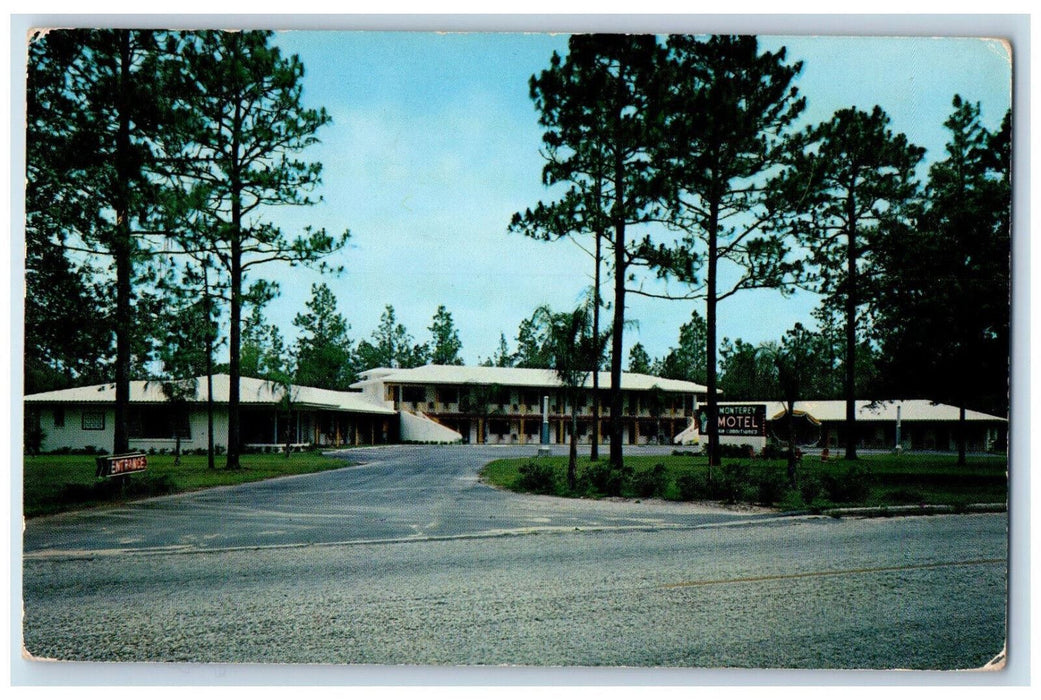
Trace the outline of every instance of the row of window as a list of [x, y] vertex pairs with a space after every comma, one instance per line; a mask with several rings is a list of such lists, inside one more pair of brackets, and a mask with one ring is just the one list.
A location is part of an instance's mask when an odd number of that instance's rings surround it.
[[[186, 413], [182, 412], [178, 415], [167, 407], [144, 407], [131, 411], [128, 417], [129, 436], [133, 439], [171, 439], [177, 437], [179, 432], [181, 438], [190, 438], [190, 425]], [[85, 410], [80, 413], [82, 431], [104, 431], [106, 427], [106, 412]], [[64, 407], [56, 407], [53, 411], [54, 428], [64, 428], [66, 424], [66, 416]]]
[[[96, 430], [100, 431], [105, 429], [106, 423], [105, 413], [102, 411], [81, 411], [81, 430]], [[53, 413], [54, 427], [59, 428], [64, 428], [66, 423], [65, 409], [62, 406], [54, 409]]]
[[[520, 390], [515, 393], [508, 388], [499, 388], [482, 395], [469, 397], [472, 403], [485, 403], [489, 405], [512, 406], [526, 405], [532, 410], [541, 405], [542, 394], [536, 390]], [[399, 387], [395, 386], [386, 386], [386, 400], [415, 404], [428, 403], [428, 387], [420, 385], [404, 385]], [[432, 402], [431, 408], [438, 404], [455, 404], [466, 398], [465, 391], [461, 393], [459, 387], [447, 386], [436, 386], [434, 390], [435, 402]], [[664, 410], [672, 409], [676, 411], [692, 408], [694, 399], [689, 395], [672, 396], [664, 401]], [[629, 395], [627, 403], [629, 412], [638, 412], [641, 407], [649, 408], [649, 401], [637, 395]], [[592, 397], [589, 393], [579, 398], [579, 409], [592, 404]], [[559, 396], [554, 396], [556, 412], [560, 412], [561, 404]]]

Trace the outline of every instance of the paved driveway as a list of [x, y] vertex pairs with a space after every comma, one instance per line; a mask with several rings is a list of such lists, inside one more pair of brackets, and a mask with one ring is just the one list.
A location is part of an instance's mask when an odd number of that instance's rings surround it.
[[534, 447], [421, 446], [394, 446], [346, 451], [341, 455], [353, 465], [344, 469], [149, 500], [117, 508], [67, 514], [28, 521], [23, 546], [28, 558], [139, 551], [212, 550], [315, 544], [374, 542], [490, 535], [538, 530], [675, 528], [771, 517], [767, 514], [679, 503], [570, 500], [505, 493], [479, 482], [477, 473], [484, 464], [499, 457], [532, 455]]

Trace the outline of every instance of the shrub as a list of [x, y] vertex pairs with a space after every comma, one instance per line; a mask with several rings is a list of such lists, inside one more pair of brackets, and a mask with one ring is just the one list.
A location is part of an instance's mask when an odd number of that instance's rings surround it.
[[122, 477], [98, 479], [91, 483], [65, 483], [58, 493], [57, 502], [65, 504], [74, 504], [117, 500], [121, 498], [149, 497], [169, 494], [177, 491], [176, 482], [168, 475], [153, 476], [149, 474], [141, 478], [135, 477]]
[[777, 502], [777, 506], [784, 511], [796, 511], [804, 508], [809, 507], [809, 503], [802, 500], [798, 491], [789, 489], [785, 491], [783, 497]]
[[164, 474], [157, 476], [150, 476], [145, 479], [143, 483], [143, 491], [142, 495], [156, 496], [169, 494], [177, 491], [176, 483], [170, 475]]
[[34, 424], [29, 427], [24, 436], [24, 452], [32, 456], [36, 456], [41, 453], [43, 444], [46, 438], [46, 431], [38, 424]]
[[[750, 471], [749, 466], [741, 463], [723, 465], [721, 478], [718, 487], [718, 497], [730, 504], [744, 500], [746, 491], [750, 485]], [[710, 479], [710, 489], [712, 484]]]
[[786, 479], [780, 475], [776, 474], [765, 474], [760, 476], [755, 481], [755, 485], [758, 504], [770, 506], [780, 501], [784, 498], [787, 489]]
[[668, 487], [669, 481], [666, 468], [664, 464], [658, 463], [651, 469], [635, 473], [633, 479], [633, 489], [635, 494], [642, 498], [663, 497]]
[[823, 488], [821, 481], [815, 477], [809, 476], [801, 479], [799, 485], [799, 493], [804, 503], [808, 505], [812, 503], [818, 499], [822, 492]]
[[787, 452], [786, 448], [776, 443], [770, 442], [765, 445], [759, 456], [762, 459], [768, 459], [772, 460], [785, 458]]
[[703, 497], [706, 491], [705, 479], [695, 474], [688, 473], [680, 476], [676, 479], [676, 483], [680, 499], [686, 501], [691, 501]]
[[721, 444], [719, 447], [721, 457], [728, 458], [746, 458], [754, 455], [754, 449], [751, 445], [745, 444], [738, 445], [730, 444]]
[[625, 466], [620, 470], [612, 469], [610, 463], [597, 461], [591, 464], [583, 471], [582, 480], [586, 491], [605, 496], [621, 496], [624, 489], [628, 488], [633, 479], [633, 471], [631, 467]]
[[713, 500], [724, 501], [731, 504], [746, 500], [752, 490], [749, 466], [742, 464], [731, 464], [724, 466], [710, 477], [697, 474], [685, 474], [677, 478], [676, 482], [681, 500]]
[[837, 475], [833, 474], [825, 474], [822, 478], [823, 488], [829, 500], [838, 503], [860, 503], [867, 499], [870, 492], [872, 481], [870, 470], [859, 465], [853, 465], [848, 468], [845, 473]]
[[556, 479], [554, 471], [550, 464], [531, 460], [519, 467], [519, 476], [515, 484], [518, 490], [542, 494], [554, 493], [556, 488]]

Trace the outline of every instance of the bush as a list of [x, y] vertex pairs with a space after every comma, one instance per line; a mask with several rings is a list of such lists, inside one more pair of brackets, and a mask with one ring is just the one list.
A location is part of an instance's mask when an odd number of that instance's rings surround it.
[[25, 453], [32, 456], [37, 456], [41, 453], [43, 444], [46, 438], [46, 431], [36, 423], [28, 428], [24, 437], [24, 449]]
[[177, 491], [176, 483], [168, 474], [159, 476], [147, 475], [143, 478], [131, 477], [120, 477], [100, 479], [88, 484], [78, 483], [67, 483], [60, 489], [57, 499], [59, 503], [70, 504], [111, 501], [123, 498], [149, 497], [169, 494]]
[[743, 500], [750, 484], [750, 470], [747, 464], [736, 463], [723, 465], [721, 478], [718, 487], [718, 497], [730, 504], [736, 503]]
[[787, 482], [785, 478], [777, 474], [765, 474], [758, 477], [755, 481], [755, 486], [757, 498], [757, 503], [768, 506], [775, 504], [783, 499], [787, 490]]
[[765, 445], [759, 456], [762, 459], [768, 459], [773, 460], [786, 458], [787, 450], [784, 446], [771, 442]]
[[669, 481], [666, 468], [664, 464], [658, 463], [651, 469], [636, 473], [633, 478], [633, 489], [635, 494], [642, 498], [663, 497], [668, 487]]
[[677, 478], [676, 483], [680, 499], [686, 501], [692, 501], [697, 499], [703, 497], [706, 492], [706, 480], [698, 475], [688, 473], [682, 475]]
[[755, 493], [748, 465], [738, 463], [725, 465], [710, 477], [697, 474], [685, 474], [676, 479], [676, 484], [681, 500], [711, 500], [722, 501], [731, 504], [747, 500]]
[[873, 480], [869, 469], [859, 465], [852, 465], [844, 474], [825, 474], [822, 478], [822, 485], [828, 499], [836, 503], [860, 503], [866, 500], [869, 494]]
[[550, 464], [534, 460], [530, 460], [519, 467], [519, 477], [515, 483], [518, 490], [542, 494], [550, 494], [556, 491], [556, 479], [554, 470]]
[[610, 462], [598, 462], [593, 463], [583, 471], [581, 478], [587, 492], [612, 497], [622, 496], [623, 490], [628, 488], [633, 479], [633, 471], [631, 467], [625, 466], [620, 470], [612, 469]]
[[747, 444], [736, 445], [732, 444], [722, 444], [719, 446], [720, 452], [720, 456], [726, 458], [746, 458], [754, 456], [754, 449], [751, 445]]
[[823, 490], [823, 486], [820, 480], [812, 476], [808, 476], [800, 480], [799, 487], [799, 493], [803, 501], [806, 505], [810, 505], [819, 498]]

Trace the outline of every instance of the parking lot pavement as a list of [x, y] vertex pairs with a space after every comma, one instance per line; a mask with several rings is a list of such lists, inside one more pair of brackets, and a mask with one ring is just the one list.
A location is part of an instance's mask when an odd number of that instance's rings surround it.
[[[70, 513], [27, 521], [23, 542], [26, 557], [52, 557], [129, 552], [185, 551], [486, 536], [510, 533], [574, 529], [629, 529], [682, 528], [763, 518], [768, 514], [683, 503], [566, 499], [505, 493], [480, 482], [477, 474], [487, 462], [501, 457], [533, 455], [537, 445], [525, 446], [394, 446], [344, 451], [341, 455], [352, 464], [343, 469], [135, 502], [118, 508]], [[670, 447], [643, 447], [633, 453], [668, 453]]]

